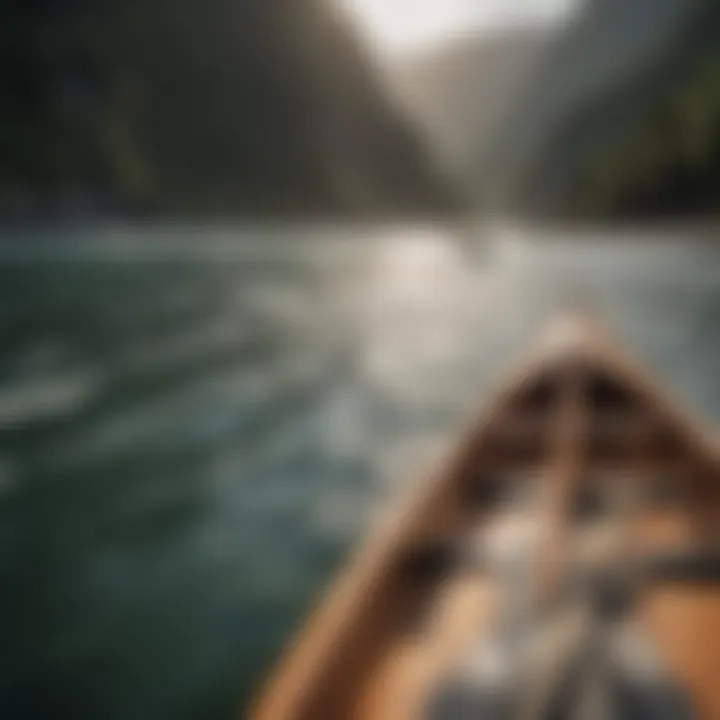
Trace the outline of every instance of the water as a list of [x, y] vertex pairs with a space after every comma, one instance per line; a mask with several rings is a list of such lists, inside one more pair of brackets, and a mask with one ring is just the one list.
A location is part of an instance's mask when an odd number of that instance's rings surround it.
[[488, 230], [479, 253], [432, 229], [170, 228], [104, 229], [27, 233], [0, 247], [0, 549], [2, 640], [0, 644], [0, 710], [6, 718], [227, 718], [244, 706], [328, 578], [384, 499], [412, 481], [430, 454], [464, 421], [499, 371], [570, 291], [580, 287], [624, 339], [710, 420], [720, 415], [720, 386], [714, 382], [720, 347], [720, 248], [591, 237], [494, 236]]

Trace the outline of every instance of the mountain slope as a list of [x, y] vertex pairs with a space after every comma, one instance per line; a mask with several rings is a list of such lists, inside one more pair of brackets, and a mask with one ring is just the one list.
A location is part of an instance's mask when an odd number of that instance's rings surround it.
[[167, 213], [316, 214], [373, 214], [452, 211], [460, 206], [451, 183], [437, 173], [409, 121], [402, 116], [378, 81], [355, 33], [323, 0], [99, 0], [34, 0], [10, 5], [0, 31], [0, 124], [0, 209], [8, 212], [28, 204], [34, 211], [51, 212], [78, 198], [96, 206]]

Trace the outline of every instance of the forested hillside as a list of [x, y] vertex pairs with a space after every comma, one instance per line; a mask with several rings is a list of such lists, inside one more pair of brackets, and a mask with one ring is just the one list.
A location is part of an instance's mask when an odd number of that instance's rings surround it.
[[373, 215], [451, 212], [460, 206], [454, 186], [437, 172], [412, 127], [393, 104], [350, 27], [322, 0], [13, 0], [5, 10], [0, 30], [0, 214], [117, 213], [286, 215]]
[[[638, 0], [632, 3], [609, 0], [592, 0], [558, 43], [548, 64], [539, 70], [532, 90], [498, 142], [493, 179], [500, 178], [501, 194], [508, 206], [533, 215], [594, 218], [649, 217], [715, 213], [720, 195], [720, 54], [716, 49], [720, 40], [720, 5], [712, 0]], [[563, 70], [558, 59], [564, 58], [568, 67]]]
[[[628, 216], [651, 217], [687, 214], [708, 215], [716, 213], [720, 203], [720, 15], [720, 7], [715, 2], [698, 3], [696, 13], [679, 30], [677, 39], [659, 63], [615, 88], [569, 120], [564, 133], [571, 143], [591, 138], [599, 121], [616, 128], [601, 139], [580, 165], [561, 207], [565, 213], [595, 216]], [[565, 141], [559, 140], [556, 150], [561, 153]], [[557, 162], [551, 152], [545, 163]]]

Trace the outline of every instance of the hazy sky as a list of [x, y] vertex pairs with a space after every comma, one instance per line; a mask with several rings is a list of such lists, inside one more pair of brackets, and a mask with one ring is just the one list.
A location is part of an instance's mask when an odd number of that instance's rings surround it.
[[363, 28], [378, 45], [380, 50], [394, 52], [409, 52], [462, 31], [468, 27], [489, 28], [508, 25], [518, 21], [552, 19], [563, 16], [577, 4], [577, 0], [340, 0], [358, 20]]

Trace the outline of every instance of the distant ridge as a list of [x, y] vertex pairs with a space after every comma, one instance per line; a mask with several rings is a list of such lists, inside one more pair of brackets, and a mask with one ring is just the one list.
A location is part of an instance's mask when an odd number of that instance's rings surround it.
[[425, 134], [435, 146], [448, 167], [469, 178], [477, 175], [477, 158], [485, 155], [509, 112], [525, 89], [534, 67], [547, 50], [553, 37], [553, 31], [544, 27], [527, 26], [490, 34], [465, 35], [412, 57], [395, 68], [393, 81], [407, 108], [417, 117]]

